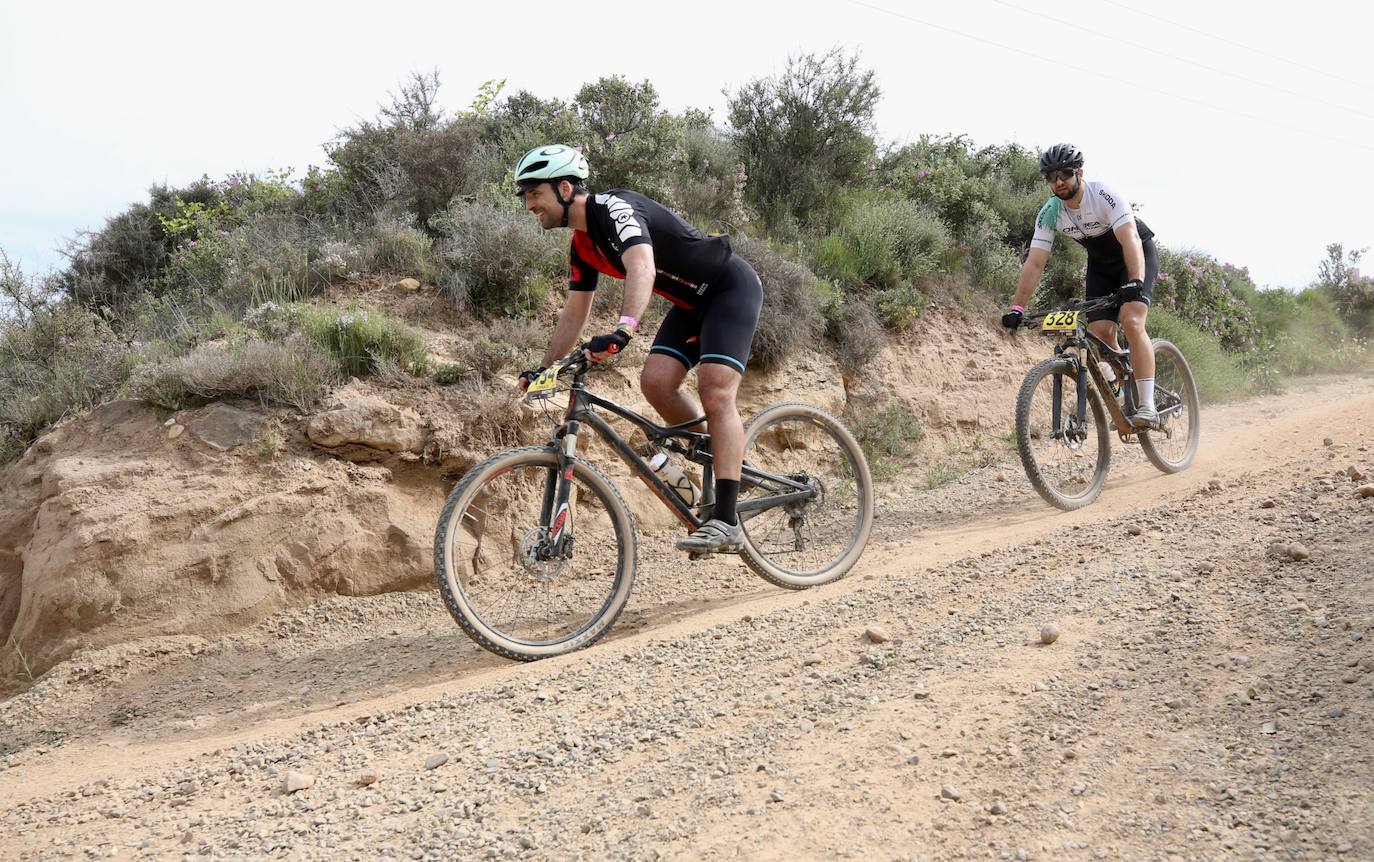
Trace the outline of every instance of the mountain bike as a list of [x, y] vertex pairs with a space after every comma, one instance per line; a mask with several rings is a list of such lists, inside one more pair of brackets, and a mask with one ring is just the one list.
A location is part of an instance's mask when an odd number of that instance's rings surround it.
[[[452, 616], [476, 643], [493, 653], [521, 661], [560, 655], [591, 645], [605, 634], [626, 605], [636, 573], [637, 539], [633, 515], [615, 484], [579, 452], [579, 434], [590, 427], [691, 533], [711, 518], [713, 483], [709, 434], [688, 430], [706, 421], [704, 417], [667, 428], [592, 392], [584, 380], [592, 366], [578, 348], [530, 382], [524, 398], [543, 405], [555, 424], [549, 444], [510, 449], [490, 457], [463, 475], [447, 498], [436, 528], [434, 556], [437, 585]], [[872, 477], [857, 440], [840, 422], [818, 407], [789, 402], [763, 409], [746, 423], [745, 453], [737, 512], [744, 527], [743, 560], [758, 575], [781, 588], [802, 589], [828, 583], [845, 575], [863, 554], [874, 520]], [[689, 501], [655, 473], [647, 458], [660, 451], [701, 466], [703, 499]], [[633, 448], [597, 410], [613, 413], [643, 432], [648, 444]], [[554, 418], [550, 398], [560, 392], [569, 398], [561, 419]]]
[[[1110, 433], [1114, 430], [1123, 444], [1138, 442], [1151, 464], [1167, 474], [1186, 468], [1196, 455], [1200, 437], [1200, 405], [1196, 385], [1187, 361], [1178, 347], [1165, 339], [1153, 338], [1156, 359], [1155, 399], [1159, 420], [1154, 428], [1133, 428], [1128, 417], [1135, 412], [1137, 394], [1129, 354], [1108, 344], [1086, 329], [1088, 313], [1117, 305], [1114, 296], [1092, 300], [1076, 300], [1056, 309], [1026, 314], [1022, 326], [1059, 338], [1053, 356], [1032, 367], [1019, 390], [1015, 411], [1017, 450], [1030, 482], [1043, 499], [1062, 510], [1075, 510], [1095, 500], [1106, 482], [1111, 458]], [[1111, 367], [1115, 378], [1110, 382], [1098, 363]]]

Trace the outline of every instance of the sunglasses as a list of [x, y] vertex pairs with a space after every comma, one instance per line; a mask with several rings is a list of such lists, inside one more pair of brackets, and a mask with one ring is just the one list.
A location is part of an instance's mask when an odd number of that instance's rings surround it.
[[1052, 183], [1060, 181], [1066, 181], [1072, 178], [1076, 175], [1076, 169], [1068, 168], [1062, 168], [1046, 172], [1044, 176], [1047, 182]]

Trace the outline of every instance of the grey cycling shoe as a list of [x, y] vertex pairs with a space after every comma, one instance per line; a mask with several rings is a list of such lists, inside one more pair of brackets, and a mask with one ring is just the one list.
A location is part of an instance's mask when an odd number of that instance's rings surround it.
[[1130, 418], [1134, 428], [1142, 430], [1151, 430], [1158, 429], [1159, 425], [1159, 418], [1157, 410], [1153, 407], [1139, 407], [1136, 411]]
[[709, 520], [693, 533], [676, 541], [676, 547], [680, 550], [696, 553], [731, 553], [740, 551], [743, 543], [743, 533], [742, 524], [731, 525], [714, 518]]

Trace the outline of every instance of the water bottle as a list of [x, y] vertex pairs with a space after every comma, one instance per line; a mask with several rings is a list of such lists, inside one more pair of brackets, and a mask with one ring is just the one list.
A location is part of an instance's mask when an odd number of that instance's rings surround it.
[[686, 474], [670, 460], [665, 452], [658, 452], [650, 459], [649, 464], [652, 470], [688, 505], [693, 505], [695, 501], [695, 488]]
[[1105, 379], [1111, 392], [1120, 399], [1120, 384], [1113, 366], [1109, 363], [1105, 361], [1099, 361], [1098, 366], [1099, 370]]

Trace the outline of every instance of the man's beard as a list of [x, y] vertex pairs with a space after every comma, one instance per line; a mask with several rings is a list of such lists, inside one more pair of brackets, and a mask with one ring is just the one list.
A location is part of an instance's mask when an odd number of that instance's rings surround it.
[[1064, 193], [1056, 193], [1056, 196], [1063, 200], [1068, 200], [1075, 196], [1078, 192], [1080, 190], [1082, 181], [1081, 180], [1076, 180], [1074, 185], [1071, 189]]

